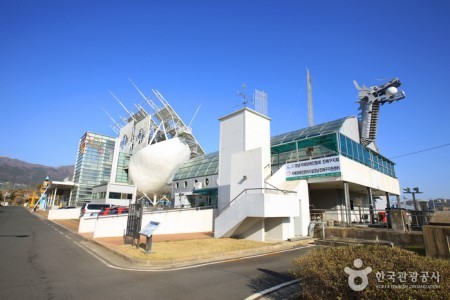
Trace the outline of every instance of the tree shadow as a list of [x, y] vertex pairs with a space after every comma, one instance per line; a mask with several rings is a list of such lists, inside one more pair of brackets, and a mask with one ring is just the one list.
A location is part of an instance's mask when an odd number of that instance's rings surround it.
[[[257, 278], [251, 279], [247, 285], [255, 293], [261, 292], [274, 287], [275, 286], [294, 280], [294, 278], [287, 272], [281, 273], [266, 269], [258, 268], [261, 273]], [[300, 283], [294, 283], [292, 284], [272, 292], [264, 295], [264, 299], [301, 299], [300, 288]]]

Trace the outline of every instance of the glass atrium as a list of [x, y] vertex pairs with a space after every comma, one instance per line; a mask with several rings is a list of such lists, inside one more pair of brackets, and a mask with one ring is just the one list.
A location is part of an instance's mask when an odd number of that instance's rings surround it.
[[[330, 156], [342, 155], [358, 162], [387, 175], [396, 178], [395, 173], [394, 163], [376, 152], [354, 141], [341, 133], [339, 133], [345, 121], [350, 117], [344, 118], [275, 136], [271, 138], [271, 159], [272, 169], [274, 172], [286, 163], [306, 160]], [[174, 181], [181, 180], [203, 176], [218, 174], [218, 168], [219, 152], [214, 152], [203, 156], [195, 158], [186, 163], [179, 169], [174, 178]]]

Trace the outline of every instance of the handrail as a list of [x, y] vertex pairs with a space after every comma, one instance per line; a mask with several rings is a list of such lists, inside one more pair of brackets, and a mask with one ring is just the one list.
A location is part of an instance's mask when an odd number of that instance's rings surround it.
[[280, 189], [273, 185], [265, 181], [265, 185], [266, 184], [276, 189], [277, 190], [282, 191]]
[[248, 188], [250, 189], [245, 189], [241, 192], [234, 198], [224, 207], [219, 211], [217, 213], [216, 217], [218, 216], [227, 208], [234, 202], [244, 193], [251, 190], [270, 190], [274, 191], [281, 192], [284, 194], [288, 194], [291, 193], [295, 194], [298, 193], [294, 191], [282, 190], [278, 189], [260, 188]]

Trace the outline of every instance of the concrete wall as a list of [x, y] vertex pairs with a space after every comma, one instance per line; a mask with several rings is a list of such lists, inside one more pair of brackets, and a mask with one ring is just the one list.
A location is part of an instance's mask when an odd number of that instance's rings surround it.
[[218, 208], [220, 210], [228, 204], [231, 199], [230, 196], [230, 185], [231, 163], [231, 154], [245, 150], [244, 143], [244, 114], [239, 114], [230, 119], [225, 117], [225, 119], [221, 120], [220, 126], [219, 165], [219, 173], [218, 186], [219, 184], [218, 195], [219, 199]]
[[336, 209], [338, 205], [339, 205], [341, 204], [341, 200], [340, 195], [341, 191], [336, 189], [329, 189], [327, 190], [312, 190], [309, 192], [310, 196], [310, 204], [313, 205], [313, 209]]
[[[234, 197], [231, 196], [230, 185], [235, 184], [231, 169], [233, 164], [232, 159], [233, 154], [258, 148], [261, 148], [261, 163], [264, 174], [264, 178], [270, 175], [270, 119], [267, 117], [247, 108], [244, 108], [224, 117], [220, 118], [220, 123], [219, 168], [220, 170], [218, 182], [219, 190], [218, 188], [219, 199], [218, 208], [220, 210], [228, 204]], [[252, 188], [264, 187], [262, 186], [252, 186]]]
[[[188, 210], [173, 210], [157, 211], [143, 214], [142, 227], [143, 227], [151, 221], [160, 222], [160, 225], [154, 235], [165, 234], [187, 233], [196, 232], [213, 232], [213, 209], [206, 209], [200, 210], [190, 209]], [[114, 237], [123, 236], [126, 228], [128, 214], [123, 215], [91, 217], [84, 217], [80, 219], [79, 233], [86, 233], [91, 232], [94, 234], [94, 238], [105, 237]]]
[[267, 181], [270, 185], [266, 185], [267, 188], [271, 188], [275, 187], [282, 190], [294, 191], [298, 194], [296, 196], [298, 200], [299, 214], [295, 216], [292, 216], [288, 226], [293, 226], [289, 230], [289, 232], [294, 232], [294, 234], [288, 237], [297, 236], [307, 236], [308, 232], [308, 228], [310, 221], [310, 197], [307, 180], [286, 181], [286, 165], [283, 165], [277, 172], [270, 177]]
[[[288, 221], [290, 217], [299, 216], [299, 206], [298, 199], [296, 194], [276, 194], [262, 193], [259, 191], [248, 191], [242, 195], [226, 209], [222, 211], [220, 215], [215, 220], [215, 231], [214, 233], [216, 238], [227, 237], [238, 235], [244, 237], [246, 223], [251, 222], [248, 220], [260, 218], [261, 221], [265, 218], [279, 218], [286, 217]], [[284, 225], [286, 239], [294, 236], [294, 225], [292, 221], [290, 224], [292, 228], [288, 228], [288, 225]], [[264, 233], [264, 223], [262, 223], [260, 230]], [[281, 236], [276, 240], [282, 240]], [[259, 234], [264, 237], [263, 233]]]
[[425, 245], [426, 253], [427, 256], [450, 259], [450, 226], [442, 226], [428, 225], [424, 225], [422, 228], [424, 241]]
[[264, 180], [262, 156], [262, 149], [260, 148], [234, 153], [231, 157], [230, 180], [230, 199], [233, 199], [246, 189], [259, 188], [264, 188]]
[[74, 208], [72, 209], [55, 209], [49, 210], [48, 218], [49, 220], [66, 219], [78, 219], [80, 216], [80, 208]]
[[[389, 241], [393, 243], [398, 246], [424, 246], [424, 241], [423, 237], [422, 232], [395, 232], [391, 230], [375, 229], [371, 228], [357, 227], [326, 227], [326, 237], [337, 237], [350, 238], [361, 239], [376, 240], [376, 239]], [[316, 228], [315, 233], [315, 237], [322, 238], [321, 229]]]
[[387, 192], [391, 194], [400, 195], [400, 187], [398, 179], [389, 176], [368, 167], [348, 158], [343, 156], [339, 156], [341, 169], [341, 180], [347, 182], [354, 183], [375, 189], [380, 190]]

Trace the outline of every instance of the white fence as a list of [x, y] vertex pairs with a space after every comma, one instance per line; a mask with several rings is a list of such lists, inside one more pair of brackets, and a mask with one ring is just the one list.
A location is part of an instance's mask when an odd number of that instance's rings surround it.
[[[156, 235], [163, 234], [191, 233], [196, 232], [213, 232], [214, 214], [213, 209], [203, 209], [201, 210], [190, 209], [186, 210], [172, 210], [156, 211], [148, 213], [144, 213], [142, 223], [142, 228], [151, 221], [159, 222], [161, 224], [155, 232]], [[127, 215], [116, 215], [112, 216], [84, 217], [80, 219], [79, 233], [87, 233], [92, 232], [94, 238], [107, 237], [116, 237], [123, 236], [127, 225]]]
[[55, 209], [49, 210], [48, 218], [49, 220], [66, 219], [78, 219], [80, 216], [80, 208], [73, 208], [71, 209]]

